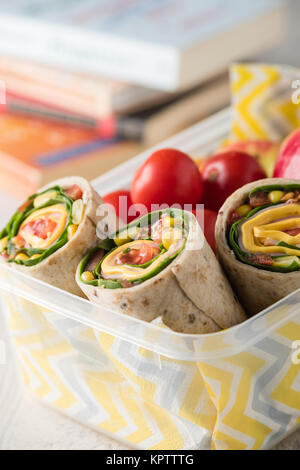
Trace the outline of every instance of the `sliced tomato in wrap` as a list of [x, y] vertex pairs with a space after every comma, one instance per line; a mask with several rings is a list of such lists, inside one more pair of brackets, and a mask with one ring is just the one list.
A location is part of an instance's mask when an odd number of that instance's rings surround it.
[[[187, 236], [187, 231], [183, 211], [177, 210], [171, 210], [154, 213], [150, 213], [117, 232], [113, 239], [104, 241], [101, 245], [91, 251], [83, 260], [80, 267], [80, 274], [82, 282], [107, 288], [118, 288], [134, 286], [156, 275], [175, 259], [184, 247]], [[94, 259], [98, 256], [98, 262]], [[92, 266], [93, 270], [89, 271]]]
[[52, 254], [67, 243], [76, 232], [77, 228], [83, 217], [84, 209], [83, 201], [77, 197], [82, 197], [82, 190], [77, 184], [66, 188], [58, 186], [54, 186], [44, 191], [33, 195], [19, 207], [6, 226], [0, 233], [0, 255], [6, 261], [27, 266], [34, 266]]

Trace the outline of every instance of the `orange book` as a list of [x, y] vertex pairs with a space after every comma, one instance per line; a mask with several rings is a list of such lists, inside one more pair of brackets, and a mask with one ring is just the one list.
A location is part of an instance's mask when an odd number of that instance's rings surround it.
[[58, 177], [74, 174], [91, 179], [119, 164], [141, 150], [140, 144], [115, 138], [111, 139], [100, 139], [96, 132], [42, 121], [32, 118], [27, 118], [3, 113], [0, 117], [0, 187], [10, 192], [16, 197], [23, 199], [34, 192], [44, 184]]

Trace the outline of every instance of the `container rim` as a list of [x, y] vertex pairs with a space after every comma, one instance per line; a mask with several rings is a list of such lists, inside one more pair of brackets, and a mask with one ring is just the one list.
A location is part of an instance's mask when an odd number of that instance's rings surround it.
[[[98, 332], [107, 333], [125, 341], [171, 359], [182, 361], [198, 361], [214, 359], [218, 357], [223, 357], [238, 353], [266, 336], [266, 331], [270, 332], [278, 328], [287, 321], [287, 314], [290, 320], [299, 315], [300, 289], [294, 292], [268, 308], [242, 323], [234, 326], [229, 329], [209, 334], [188, 334], [176, 332], [166, 327], [162, 328], [154, 322], [148, 323], [137, 318], [127, 316], [108, 308], [93, 304], [89, 300], [82, 298], [50, 285], [43, 281], [33, 278], [22, 272], [18, 272], [1, 262], [0, 267], [0, 289], [38, 305], [48, 310], [58, 313], [67, 318], [92, 328]], [[224, 347], [218, 347], [218, 343]], [[15, 282], [11, 281], [16, 277]], [[216, 349], [212, 349], [213, 344]]]

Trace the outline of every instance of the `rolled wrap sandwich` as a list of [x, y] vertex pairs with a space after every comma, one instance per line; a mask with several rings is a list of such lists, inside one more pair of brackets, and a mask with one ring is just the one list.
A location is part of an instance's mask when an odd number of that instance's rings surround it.
[[300, 287], [300, 182], [296, 180], [280, 179], [265, 179], [246, 185], [230, 196], [220, 210], [216, 225], [216, 240], [218, 255], [244, 308], [249, 315], [253, 315], [273, 304]]
[[192, 333], [207, 333], [219, 331], [243, 321], [246, 317], [204, 236], [193, 214], [176, 209], [153, 212], [133, 222], [118, 232], [113, 239], [108, 239], [94, 249], [81, 261], [77, 271], [76, 278], [79, 286], [91, 301], [149, 322], [161, 315], [167, 326], [179, 332]]
[[83, 295], [75, 280], [76, 267], [85, 253], [99, 242], [96, 232], [96, 223], [99, 222], [96, 215], [97, 207], [102, 204], [102, 200], [85, 179], [80, 177], [67, 177], [53, 182], [40, 190], [37, 194], [31, 196], [16, 212], [11, 218], [7, 225], [0, 233], [0, 259], [9, 263], [12, 267], [21, 270], [34, 277], [77, 295]]

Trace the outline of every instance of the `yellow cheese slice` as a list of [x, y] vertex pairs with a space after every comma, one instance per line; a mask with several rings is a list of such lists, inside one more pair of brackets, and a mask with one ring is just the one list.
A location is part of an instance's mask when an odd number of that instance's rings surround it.
[[252, 253], [284, 253], [290, 255], [300, 256], [300, 251], [295, 249], [281, 246], [265, 246], [260, 243], [260, 239], [270, 238], [279, 242], [284, 242], [291, 245], [296, 245], [300, 243], [300, 234], [295, 236], [288, 235], [283, 231], [300, 227], [300, 205], [296, 204], [286, 204], [278, 207], [271, 208], [260, 213], [250, 219], [242, 225], [241, 229], [243, 244], [246, 250]]
[[300, 234], [294, 236], [284, 233], [284, 231], [293, 229], [300, 228], [300, 217], [296, 217], [272, 223], [258, 227], [254, 227], [254, 236], [258, 238], [270, 238], [278, 241], [278, 242], [282, 241], [288, 244], [295, 245], [300, 243]]
[[138, 266], [132, 266], [128, 264], [115, 264], [115, 261], [119, 254], [128, 248], [139, 248], [142, 242], [151, 245], [155, 243], [150, 240], [137, 240], [125, 244], [119, 247], [106, 257], [103, 262], [101, 267], [103, 277], [111, 279], [132, 280], [138, 279], [143, 276], [154, 270], [162, 262], [165, 257], [166, 253], [163, 254], [156, 260], [146, 268], [136, 267]]
[[[56, 204], [51, 206], [38, 210], [34, 212], [28, 217], [24, 221], [21, 226], [19, 230], [19, 234], [25, 239], [27, 245], [33, 248], [42, 249], [46, 249], [56, 242], [64, 230], [66, 225], [68, 215], [65, 206], [62, 204]], [[29, 233], [23, 229], [28, 223], [37, 220], [44, 218], [51, 219], [57, 223], [57, 227], [53, 233], [50, 233], [46, 240]]]

